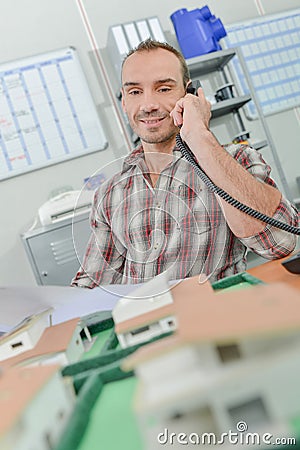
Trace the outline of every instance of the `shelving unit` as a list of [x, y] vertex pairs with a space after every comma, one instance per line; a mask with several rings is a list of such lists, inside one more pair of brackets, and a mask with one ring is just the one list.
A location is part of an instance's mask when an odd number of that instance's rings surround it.
[[[251, 145], [257, 150], [262, 149], [267, 146], [270, 148], [283, 189], [286, 197], [291, 200], [292, 198], [286, 178], [284, 173], [277, 153], [275, 144], [273, 140], [259, 102], [248, 70], [242, 54], [238, 48], [230, 48], [188, 59], [187, 62], [190, 72], [192, 81], [199, 80], [202, 85], [202, 78], [218, 76], [220, 84], [226, 84], [232, 82], [234, 86], [234, 97], [212, 104], [212, 119], [211, 124], [213, 129], [214, 123], [214, 119], [224, 116], [230, 115], [234, 122], [238, 133], [246, 130], [240, 109], [247, 103], [252, 100], [256, 107], [258, 113], [258, 117], [264, 136], [258, 140], [250, 140]], [[230, 69], [230, 63], [233, 58], [237, 58], [246, 80], [249, 91], [249, 95], [239, 95], [238, 88], [235, 84], [236, 81]], [[223, 121], [228, 122], [229, 118], [226, 117]]]

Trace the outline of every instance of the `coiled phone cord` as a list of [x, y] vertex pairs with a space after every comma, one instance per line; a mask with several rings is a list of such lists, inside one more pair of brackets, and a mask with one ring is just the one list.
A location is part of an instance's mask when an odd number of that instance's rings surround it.
[[196, 173], [210, 190], [214, 193], [218, 195], [228, 203], [235, 207], [239, 210], [255, 218], [276, 228], [281, 229], [288, 232], [296, 235], [300, 235], [300, 228], [295, 227], [284, 223], [268, 216], [240, 202], [232, 197], [225, 191], [221, 188], [215, 185], [213, 182], [202, 169], [195, 159], [194, 155], [186, 144], [182, 141], [180, 134], [177, 134], [176, 139], [176, 144], [178, 148], [182, 154], [192, 166]]

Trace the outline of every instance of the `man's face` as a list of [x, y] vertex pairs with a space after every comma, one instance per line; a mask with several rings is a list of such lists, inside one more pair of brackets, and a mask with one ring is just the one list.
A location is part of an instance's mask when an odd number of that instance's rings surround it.
[[154, 144], [166, 142], [174, 139], [178, 129], [174, 124], [170, 114], [177, 100], [185, 95], [185, 89], [183, 84], [182, 73], [180, 62], [174, 54], [164, 49], [159, 48], [149, 51], [144, 51], [132, 54], [124, 63], [122, 74], [122, 105], [127, 116], [132, 129], [141, 139], [144, 143]]

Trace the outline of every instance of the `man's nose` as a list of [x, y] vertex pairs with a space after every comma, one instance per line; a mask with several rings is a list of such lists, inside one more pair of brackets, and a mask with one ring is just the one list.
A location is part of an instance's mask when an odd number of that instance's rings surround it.
[[140, 106], [140, 110], [147, 112], [151, 112], [151, 111], [159, 109], [159, 105], [157, 101], [156, 100], [154, 95], [150, 93], [144, 93], [142, 101]]

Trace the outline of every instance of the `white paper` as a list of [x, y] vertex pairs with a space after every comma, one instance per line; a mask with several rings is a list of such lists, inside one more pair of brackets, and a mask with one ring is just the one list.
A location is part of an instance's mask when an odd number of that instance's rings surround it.
[[0, 287], [0, 333], [9, 331], [27, 316], [41, 312], [47, 307], [53, 307], [54, 311], [52, 315], [52, 324], [57, 324], [73, 318], [80, 317], [96, 312], [103, 311], [111, 311], [119, 299], [136, 289], [138, 285], [111, 285], [90, 289], [80, 288], [65, 286], [44, 286], [24, 287], [20, 286], [16, 287], [10, 286], [4, 287]]

